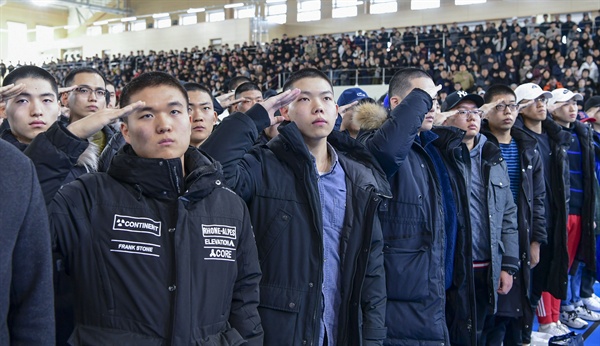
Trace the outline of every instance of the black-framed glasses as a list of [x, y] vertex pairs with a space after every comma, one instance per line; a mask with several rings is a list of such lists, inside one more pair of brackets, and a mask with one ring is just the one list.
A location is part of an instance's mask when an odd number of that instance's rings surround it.
[[499, 104], [495, 106], [495, 109], [500, 112], [504, 112], [507, 108], [512, 112], [514, 112], [518, 110], [519, 106], [516, 104]]
[[87, 97], [93, 92], [97, 98], [104, 98], [107, 92], [105, 89], [98, 89], [94, 90], [88, 87], [78, 87], [74, 89], [76, 93], [82, 96]]

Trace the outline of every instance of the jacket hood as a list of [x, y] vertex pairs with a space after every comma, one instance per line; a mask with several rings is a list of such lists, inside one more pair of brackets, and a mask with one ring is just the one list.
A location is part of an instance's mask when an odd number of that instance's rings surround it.
[[368, 131], [380, 128], [387, 119], [388, 117], [388, 113], [386, 109], [378, 104], [369, 103], [366, 103], [356, 106], [352, 122], [362, 130]]
[[193, 147], [189, 147], [184, 156], [185, 172], [185, 178], [180, 158], [168, 159], [155, 159], [139, 157], [128, 143], [114, 156], [107, 173], [115, 179], [131, 185], [138, 193], [147, 195], [153, 198], [171, 200], [184, 196], [189, 200], [196, 200], [204, 197], [217, 187], [221, 186], [223, 180], [220, 164]]

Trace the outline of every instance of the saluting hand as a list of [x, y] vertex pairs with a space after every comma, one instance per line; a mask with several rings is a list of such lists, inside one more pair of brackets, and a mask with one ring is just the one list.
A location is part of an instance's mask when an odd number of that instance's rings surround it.
[[259, 104], [263, 106], [267, 110], [269, 117], [271, 121], [271, 125], [274, 125], [283, 121], [284, 120], [283, 116], [275, 116], [275, 112], [281, 108], [286, 106], [296, 99], [300, 93], [300, 89], [296, 88], [295, 89], [291, 89], [269, 98]]
[[117, 119], [126, 117], [145, 106], [145, 102], [142, 101], [138, 101], [123, 108], [118, 109], [112, 108], [105, 108], [70, 124], [67, 128], [72, 134], [80, 138], [84, 139], [89, 137], [101, 130], [105, 126], [111, 123]]
[[0, 103], [6, 102], [9, 99], [14, 97], [18, 95], [25, 90], [25, 84], [21, 83], [16, 85], [15, 84], [11, 84], [1, 87], [0, 88]]

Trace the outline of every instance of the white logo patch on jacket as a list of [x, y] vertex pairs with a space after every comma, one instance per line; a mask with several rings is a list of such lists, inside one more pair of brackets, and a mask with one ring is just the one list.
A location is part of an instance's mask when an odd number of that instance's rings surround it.
[[237, 230], [235, 226], [223, 225], [208, 225], [202, 224], [202, 232], [204, 240], [204, 249], [206, 250], [204, 260], [235, 261], [236, 257], [236, 248]]
[[145, 233], [153, 235], [159, 237], [161, 236], [161, 222], [153, 220], [149, 218], [141, 217], [126, 216], [117, 214], [115, 213], [113, 223], [113, 230], [120, 231], [139, 233]]

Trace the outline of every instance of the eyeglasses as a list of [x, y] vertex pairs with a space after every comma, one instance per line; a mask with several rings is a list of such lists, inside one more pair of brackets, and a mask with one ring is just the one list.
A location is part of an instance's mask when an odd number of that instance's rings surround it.
[[547, 103], [548, 99], [544, 96], [541, 96], [539, 97], [535, 99], [534, 98], [534, 102], [545, 103], [543, 104]]
[[105, 89], [100, 89], [92, 90], [91, 88], [85, 87], [78, 87], [73, 90], [77, 93], [82, 96], [87, 97], [93, 92], [97, 98], [104, 98], [107, 92]]
[[483, 111], [477, 109], [473, 110], [468, 110], [460, 109], [456, 111], [455, 116], [457, 116], [465, 120], [473, 119], [477, 120], [481, 118], [481, 116], [483, 113]]
[[499, 104], [495, 106], [495, 109], [500, 112], [504, 112], [506, 109], [507, 108], [512, 112], [517, 111], [519, 107], [517, 104]]

